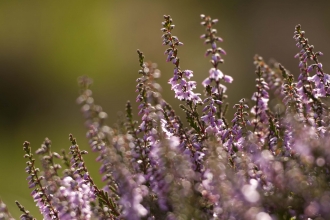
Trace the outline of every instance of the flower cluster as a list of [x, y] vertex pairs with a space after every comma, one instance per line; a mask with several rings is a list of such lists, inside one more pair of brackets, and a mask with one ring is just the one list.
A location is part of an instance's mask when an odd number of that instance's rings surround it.
[[[127, 220], [152, 219], [220, 219], [276, 220], [285, 219], [330, 219], [330, 115], [328, 101], [330, 80], [318, 58], [323, 53], [315, 51], [298, 24], [295, 29], [294, 38], [301, 50], [295, 57], [300, 59], [299, 68], [300, 74], [297, 82], [292, 74], [279, 63], [273, 61], [267, 64], [259, 54], [254, 57], [256, 68], [256, 91], [250, 95], [251, 101], [244, 97], [232, 106], [235, 110], [233, 119], [227, 116], [228, 107], [225, 83], [233, 83], [233, 78], [220, 70], [218, 65], [224, 62], [222, 57], [226, 52], [216, 44], [222, 41], [214, 27], [218, 20], [201, 14], [201, 25], [206, 27], [206, 33], [201, 36], [205, 43], [211, 45], [207, 50], [205, 56], [211, 56], [209, 74], [201, 84], [204, 88], [204, 96], [194, 92], [198, 82], [190, 81], [194, 71], [181, 69], [177, 50], [183, 43], [172, 33], [174, 28], [173, 19], [166, 14], [162, 24], [163, 44], [169, 47], [165, 52], [167, 61], [174, 63], [174, 74], [169, 81], [175, 97], [181, 101], [180, 107], [186, 115], [186, 120], [182, 120], [171, 105], [161, 96], [161, 87], [157, 82], [161, 72], [155, 63], [145, 61], [143, 53], [137, 50], [140, 69], [136, 87], [139, 118], [135, 118], [133, 114], [134, 110], [130, 102], [126, 103], [126, 113], [112, 128], [104, 123], [107, 116], [100, 105], [96, 105], [90, 88], [92, 81], [86, 76], [79, 78], [81, 93], [77, 101], [81, 108], [86, 120], [87, 138], [92, 151], [96, 153], [104, 185], [101, 189], [95, 184], [85, 164], [83, 156], [88, 152], [80, 149], [75, 138], [69, 134], [70, 145], [68, 154], [63, 150], [61, 155], [51, 150], [51, 141], [47, 138], [35, 153], [41, 158], [42, 170], [36, 167], [35, 159], [29, 142], [24, 142], [23, 147], [27, 161], [28, 186], [33, 189], [31, 194], [44, 219], [98, 219]], [[4, 203], [0, 199], [0, 219], [13, 219]], [[29, 220], [36, 219], [16, 200], [17, 205], [22, 214], [20, 219]], [[63, 169], [59, 162], [63, 163]]]
[[165, 21], [162, 23], [163, 27], [161, 31], [165, 33], [162, 35], [163, 41], [163, 45], [171, 46], [164, 52], [167, 56], [166, 62], [171, 62], [175, 65], [174, 70], [174, 76], [169, 80], [169, 84], [171, 84], [171, 88], [175, 93], [175, 97], [180, 100], [184, 100], [189, 102], [193, 102], [195, 104], [201, 103], [201, 99], [198, 93], [194, 93], [193, 91], [196, 87], [196, 81], [188, 81], [193, 75], [193, 71], [189, 70], [181, 70], [180, 65], [180, 60], [178, 56], [178, 51], [177, 47], [183, 45], [183, 43], [179, 41], [178, 37], [172, 35], [172, 30], [174, 29], [175, 25], [172, 24], [173, 20], [169, 15], [164, 16]]
[[256, 81], [256, 86], [257, 90], [253, 95], [251, 99], [255, 101], [255, 105], [252, 107], [251, 112], [255, 117], [252, 121], [253, 126], [254, 126], [253, 130], [255, 134], [258, 138], [262, 145], [263, 144], [264, 144], [268, 131], [268, 114], [267, 116], [268, 110], [269, 94], [268, 92], [269, 88], [267, 82], [265, 82], [264, 78], [262, 78], [263, 73], [261, 72], [261, 68], [259, 65], [256, 72], [257, 76]]

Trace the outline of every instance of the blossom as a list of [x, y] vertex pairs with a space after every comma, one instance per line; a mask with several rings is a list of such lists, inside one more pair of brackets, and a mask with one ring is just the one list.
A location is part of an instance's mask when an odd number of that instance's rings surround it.
[[164, 17], [165, 21], [163, 23], [163, 28], [161, 29], [164, 33], [162, 37], [163, 39], [163, 45], [171, 46], [164, 51], [167, 56], [166, 62], [173, 61], [171, 62], [175, 65], [174, 69], [174, 73], [173, 77], [169, 80], [169, 84], [171, 84], [171, 88], [175, 93], [175, 98], [184, 101], [192, 102], [196, 105], [202, 101], [199, 93], [194, 93], [193, 91], [196, 87], [196, 81], [186, 81], [185, 78], [190, 79], [193, 75], [193, 71], [189, 70], [181, 70], [179, 63], [179, 59], [177, 56], [177, 47], [183, 45], [183, 43], [179, 41], [178, 37], [172, 35], [171, 31], [174, 27], [172, 20], [170, 16], [165, 15]]
[[[128, 100], [123, 117], [119, 117], [117, 124], [111, 127], [106, 124], [107, 115], [100, 106], [95, 104], [90, 88], [91, 80], [86, 77], [79, 78], [81, 93], [77, 101], [81, 105], [87, 128], [87, 139], [92, 151], [97, 154], [96, 161], [100, 163], [99, 171], [103, 182], [100, 187], [95, 183], [84, 159], [88, 152], [79, 147], [73, 135], [69, 135], [70, 145], [68, 154], [63, 150], [61, 155], [51, 150], [51, 142], [47, 137], [36, 152], [41, 162], [42, 169], [36, 167], [38, 157], [34, 157], [29, 142], [24, 142], [23, 149], [26, 162], [27, 183], [33, 199], [44, 219], [126, 219], [130, 220], [149, 219], [295, 219], [330, 219], [330, 193], [329, 181], [330, 147], [329, 104], [325, 97], [329, 96], [330, 77], [323, 69], [323, 65], [317, 58], [324, 54], [314, 51], [300, 25], [296, 26], [294, 36], [300, 51], [295, 57], [299, 59], [299, 76], [296, 81], [294, 76], [280, 64], [274, 61], [267, 64], [257, 54], [253, 59], [256, 66], [256, 89], [250, 100], [243, 98], [233, 105], [226, 102], [227, 88], [224, 84], [233, 82], [233, 78], [221, 71], [219, 67], [226, 52], [216, 44], [222, 41], [214, 27], [218, 20], [201, 14], [201, 24], [207, 30], [201, 37], [206, 45], [210, 45], [205, 54], [210, 57], [211, 67], [207, 76], [203, 83], [205, 96], [202, 101], [201, 94], [194, 92], [198, 83], [192, 80], [193, 70], [181, 70], [178, 54], [178, 47], [184, 44], [172, 32], [175, 26], [171, 17], [165, 14], [162, 30], [163, 44], [168, 46], [165, 52], [166, 60], [174, 65], [173, 76], [168, 80], [175, 97], [183, 102], [178, 106], [185, 113], [185, 117], [180, 117], [175, 110], [162, 96], [161, 86], [157, 83], [160, 73], [155, 63], [145, 62], [143, 53], [138, 50], [139, 66], [139, 77], [136, 81], [136, 93], [137, 110]], [[34, 220], [32, 214], [16, 201], [17, 207], [22, 213], [19, 219]], [[4, 204], [0, 199], [0, 219], [13, 219]], [[228, 111], [229, 106], [234, 108], [233, 118]], [[63, 173], [58, 161], [62, 161]], [[136, 109], [137, 119], [133, 116]]]

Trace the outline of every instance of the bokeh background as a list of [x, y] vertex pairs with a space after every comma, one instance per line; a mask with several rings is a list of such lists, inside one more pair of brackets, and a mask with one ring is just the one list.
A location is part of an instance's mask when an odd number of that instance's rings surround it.
[[[25, 162], [23, 158], [22, 143], [26, 140], [30, 141], [34, 149], [38, 148], [46, 136], [52, 140], [54, 152], [69, 148], [68, 134], [73, 133], [77, 138], [81, 148], [89, 150], [85, 136], [86, 130], [80, 108], [75, 102], [79, 92], [76, 79], [83, 74], [94, 79], [93, 90], [95, 99], [109, 115], [108, 124], [116, 123], [118, 111], [123, 111], [127, 100], [135, 100], [135, 80], [138, 76], [137, 48], [145, 53], [146, 59], [157, 63], [162, 75], [163, 96], [183, 115], [177, 106], [179, 102], [174, 99], [167, 81], [172, 76], [173, 66], [166, 62], [163, 53], [166, 48], [162, 44], [160, 29], [164, 14], [170, 14], [174, 20], [176, 27], [173, 32], [185, 45], [178, 50], [182, 68], [194, 70], [194, 78], [199, 84], [198, 91], [202, 92], [200, 83], [207, 76], [210, 65], [204, 54], [206, 47], [198, 37], [204, 33], [204, 27], [200, 26], [200, 13], [220, 19], [217, 25], [218, 33], [225, 41], [219, 45], [227, 51], [225, 63], [220, 67], [224, 73], [233, 76], [234, 83], [228, 86], [229, 102], [231, 106], [243, 97], [250, 98], [254, 88], [254, 73], [253, 56], [257, 53], [263, 56], [265, 60], [275, 58], [294, 74], [298, 74], [298, 61], [292, 57], [299, 51], [292, 38], [295, 24], [300, 23], [316, 50], [320, 50], [326, 55], [320, 59], [329, 73], [330, 41], [330, 1], [296, 1], [292, 0], [262, 1], [215, 1], [179, 0], [154, 1], [148, 0], [102, 1], [4, 1], [0, 2], [0, 198], [5, 202], [16, 219], [20, 214], [13, 201], [17, 199], [40, 220], [40, 216], [32, 200], [26, 181]], [[96, 154], [90, 153], [86, 158], [88, 167], [98, 185], [102, 186], [98, 172], [99, 165], [95, 161]]]

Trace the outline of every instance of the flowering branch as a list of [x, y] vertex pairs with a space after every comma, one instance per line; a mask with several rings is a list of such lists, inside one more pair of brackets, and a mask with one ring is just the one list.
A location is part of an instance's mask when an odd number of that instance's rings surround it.
[[[280, 64], [274, 61], [268, 64], [258, 54], [253, 58], [256, 69], [256, 90], [252, 96], [251, 115], [245, 97], [232, 107], [235, 109], [233, 120], [228, 120], [226, 113], [230, 104], [225, 103], [227, 87], [222, 83], [233, 83], [233, 77], [223, 74], [218, 65], [224, 62], [222, 56], [227, 53], [216, 44], [222, 41], [213, 27], [219, 20], [201, 14], [202, 24], [206, 29], [206, 33], [201, 36], [205, 44], [211, 44], [204, 55], [211, 56], [209, 74], [202, 84], [205, 89], [205, 98], [202, 102], [199, 94], [194, 92], [197, 83], [190, 80], [193, 75], [192, 70], [181, 70], [178, 48], [182, 43], [172, 32], [174, 27], [172, 19], [169, 15], [165, 15], [162, 30], [163, 44], [168, 46], [165, 52], [168, 61], [174, 64], [174, 73], [169, 82], [176, 98], [182, 101], [180, 108], [186, 113], [187, 125], [179, 118], [172, 106], [162, 98], [161, 87], [156, 80], [161, 74], [155, 63], [145, 62], [143, 53], [137, 50], [140, 66], [136, 89], [139, 115], [141, 119], [138, 123], [133, 116], [134, 109], [129, 100], [126, 105], [126, 122], [123, 118], [112, 128], [105, 124], [106, 115], [101, 106], [96, 105], [90, 88], [92, 81], [86, 77], [79, 77], [81, 92], [77, 102], [82, 105], [82, 111], [86, 120], [88, 142], [92, 150], [98, 154], [96, 161], [100, 162], [100, 173], [105, 184], [103, 188], [97, 187], [87, 168], [83, 157], [88, 152], [80, 149], [75, 138], [70, 134], [69, 138], [71, 143], [68, 156], [63, 149], [61, 156], [51, 150], [51, 141], [47, 138], [36, 152], [40, 157], [43, 170], [42, 174], [36, 166], [29, 142], [24, 142], [24, 157], [28, 159], [26, 170], [30, 188], [34, 188], [32, 195], [44, 219], [75, 219], [80, 220], [99, 219], [126, 220], [158, 219], [330, 219], [330, 134], [330, 108], [327, 98], [330, 94], [330, 76], [326, 74], [318, 58], [323, 53], [314, 51], [299, 24], [296, 26], [294, 36], [301, 50], [296, 56], [300, 61], [300, 74], [297, 83], [291, 73]], [[31, 220], [35, 219], [20, 203], [15, 202], [22, 213], [20, 219]], [[13, 219], [2, 201], [0, 201], [0, 219]], [[64, 166], [64, 170], [55, 160], [62, 159]], [[198, 106], [203, 106], [201, 116], [198, 111]], [[316, 73], [312, 77], [310, 73], [315, 69]]]
[[163, 28], [160, 30], [165, 33], [162, 35], [163, 41], [163, 45], [167, 45], [171, 46], [164, 52], [167, 56], [166, 62], [171, 61], [174, 65], [174, 76], [169, 80], [169, 84], [171, 84], [171, 88], [175, 93], [175, 97], [181, 100], [186, 101], [188, 108], [182, 105], [181, 108], [184, 108], [187, 115], [187, 119], [189, 123], [199, 134], [203, 134], [204, 130], [203, 126], [199, 118], [196, 106], [202, 104], [202, 101], [199, 93], [194, 93], [193, 91], [196, 87], [196, 81], [188, 81], [193, 75], [193, 71], [189, 70], [181, 70], [180, 65], [180, 60], [177, 55], [178, 51], [177, 47], [183, 45], [183, 43], [179, 41], [178, 37], [172, 35], [172, 30], [174, 29], [175, 25], [172, 24], [172, 18], [168, 15], [164, 15], [165, 22], [162, 22]]
[[43, 176], [39, 176], [38, 173], [39, 173], [39, 169], [34, 166], [35, 160], [31, 151], [30, 143], [26, 141], [23, 144], [23, 149], [25, 152], [24, 158], [28, 158], [27, 165], [28, 166], [24, 169], [29, 175], [27, 179], [28, 181], [29, 179], [29, 188], [35, 188], [31, 193], [41, 212], [47, 220], [48, 219], [59, 219], [58, 215], [58, 211], [52, 206], [51, 197], [46, 192], [46, 187], [43, 186], [41, 182], [44, 178]]

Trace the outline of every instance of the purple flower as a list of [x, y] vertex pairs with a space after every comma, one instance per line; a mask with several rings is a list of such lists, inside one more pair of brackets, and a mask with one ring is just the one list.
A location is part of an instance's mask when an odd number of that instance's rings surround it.
[[211, 48], [207, 49], [205, 56], [212, 54], [211, 63], [213, 67], [209, 71], [209, 76], [201, 83], [205, 88], [207, 97], [212, 97], [213, 101], [211, 101], [212, 106], [215, 101], [218, 101], [222, 103], [217, 105], [219, 106], [215, 112], [211, 112], [215, 109], [210, 110], [205, 116], [202, 116], [202, 120], [207, 123], [205, 129], [206, 133], [218, 134], [223, 128], [218, 127], [215, 122], [217, 122], [220, 126], [222, 119], [215, 119], [216, 115], [217, 117], [222, 116], [222, 104], [223, 98], [227, 88], [222, 83], [221, 85], [221, 80], [227, 83], [233, 83], [233, 78], [228, 75], [224, 75], [218, 67], [219, 64], [224, 62], [220, 54], [226, 55], [226, 52], [221, 48], [217, 46], [217, 41], [223, 42], [220, 37], [216, 36], [217, 30], [212, 28], [212, 25], [218, 22], [213, 20], [208, 16], [201, 15], [202, 20], [201, 25], [206, 26], [206, 34], [202, 35], [205, 40], [204, 43], [207, 44], [211, 44]]
[[[248, 103], [244, 98], [234, 105], [234, 118], [228, 118], [228, 107], [225, 83], [233, 83], [233, 77], [223, 74], [218, 65], [223, 63], [222, 56], [227, 53], [216, 44], [223, 39], [215, 35], [217, 31], [213, 26], [219, 21], [201, 14], [202, 24], [207, 31], [201, 37], [209, 47], [205, 54], [210, 57], [211, 66], [208, 76], [203, 82], [205, 99], [201, 101], [200, 94], [194, 92], [197, 83], [192, 80], [193, 70], [181, 70], [178, 49], [182, 44], [177, 37], [172, 35], [174, 25], [171, 16], [164, 15], [162, 43], [170, 48], [165, 50], [166, 60], [174, 65], [173, 75], [169, 82], [176, 98], [183, 101], [179, 106], [185, 114], [186, 121], [182, 120], [172, 107], [162, 98], [160, 85], [155, 81], [161, 75], [155, 63], [145, 62], [143, 53], [138, 50], [140, 68], [135, 90], [137, 103], [138, 121], [132, 113], [136, 111], [128, 100], [126, 107], [126, 114], [118, 119], [118, 123], [112, 129], [105, 124], [106, 115], [101, 106], [95, 105], [90, 88], [91, 80], [85, 77], [79, 78], [82, 91], [77, 101], [81, 104], [88, 129], [87, 137], [92, 151], [98, 153], [96, 161], [100, 162], [100, 171], [103, 184], [102, 189], [96, 185], [89, 172], [83, 157], [88, 152], [79, 148], [75, 138], [70, 134], [70, 158], [62, 151], [62, 156], [50, 150], [51, 142], [47, 138], [36, 152], [41, 158], [42, 170], [35, 167], [36, 162], [28, 142], [24, 142], [23, 146], [28, 185], [32, 190], [31, 195], [44, 219], [127, 219], [131, 220], [148, 219], [269, 219], [276, 218], [301, 219], [330, 219], [330, 189], [329, 185], [330, 173], [330, 121], [329, 104], [326, 97], [330, 95], [330, 75], [326, 74], [318, 58], [323, 53], [315, 51], [298, 24], [293, 35], [301, 51], [294, 57], [299, 59], [299, 73], [298, 81], [279, 63], [272, 61], [267, 65], [259, 55], [254, 56], [254, 63], [257, 68], [256, 89]], [[17, 206], [22, 213], [20, 219], [35, 220], [20, 203], [16, 202]], [[6, 206], [0, 201], [0, 219], [11, 218]], [[65, 168], [62, 173], [56, 159], [61, 159]], [[248, 105], [252, 100], [252, 104], [249, 116]]]
[[217, 109], [216, 104], [221, 105], [221, 101], [216, 102], [214, 99], [212, 99], [208, 98], [204, 100], [204, 103], [208, 105], [203, 109], [203, 111], [204, 115], [201, 118], [202, 121], [206, 124], [206, 128], [205, 131], [210, 134], [219, 135], [220, 135], [220, 130], [221, 132], [224, 128], [224, 125], [222, 119], [217, 119], [216, 116]]
[[261, 71], [261, 67], [259, 66], [258, 65], [256, 73], [258, 78], [256, 80], [257, 84], [256, 85], [257, 90], [253, 95], [251, 99], [255, 101], [255, 105], [251, 108], [251, 113], [256, 116], [255, 117], [252, 121], [253, 126], [254, 124], [254, 132], [257, 136], [261, 144], [263, 144], [269, 132], [267, 128], [268, 120], [268, 113], [267, 115], [268, 107], [269, 95], [267, 90], [269, 90], [268, 84], [266, 83], [262, 77], [263, 73]]
[[174, 27], [172, 24], [172, 19], [168, 16], [164, 16], [165, 20], [162, 24], [163, 24], [163, 28], [161, 29], [165, 34], [162, 35], [164, 45], [168, 45], [171, 47], [165, 50], [165, 54], [167, 54], [167, 61], [171, 61], [175, 65], [173, 77], [169, 80], [169, 84], [171, 84], [171, 88], [175, 93], [175, 97], [180, 100], [189, 102], [193, 102], [195, 105], [203, 101], [199, 98], [200, 94], [198, 93], [194, 93], [193, 91], [196, 87], [196, 82], [192, 81], [187, 82], [184, 78], [190, 79], [193, 75], [193, 71], [189, 70], [181, 70], [179, 64], [179, 59], [177, 56], [177, 46], [183, 45], [176, 36], [173, 36], [171, 32]]
[[228, 83], [232, 83], [233, 82], [233, 78], [232, 77], [228, 75], [224, 75], [223, 80], [224, 78], [224, 81]]
[[86, 184], [83, 179], [78, 177], [75, 181], [72, 177], [68, 176], [63, 178], [61, 186], [58, 192], [54, 195], [55, 201], [56, 206], [59, 211], [59, 218], [64, 220], [76, 218], [77, 219], [90, 219], [92, 215], [91, 209], [90, 202], [94, 201], [95, 195], [92, 187], [88, 183]]

